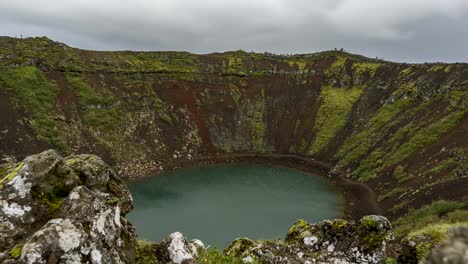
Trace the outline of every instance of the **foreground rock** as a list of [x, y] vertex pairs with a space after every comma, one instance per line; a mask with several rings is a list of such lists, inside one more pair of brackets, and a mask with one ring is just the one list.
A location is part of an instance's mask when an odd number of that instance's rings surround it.
[[92, 155], [82, 155], [63, 158], [57, 152], [50, 150], [36, 155], [27, 157], [23, 162], [3, 168], [5, 172], [0, 177], [0, 263], [134, 263], [135, 233], [134, 228], [124, 217], [133, 207], [131, 196], [126, 186], [100, 158]]
[[314, 225], [301, 220], [295, 223], [289, 231], [284, 241], [263, 241], [261, 242], [243, 238], [235, 240], [230, 247], [225, 250], [226, 254], [242, 258], [246, 262], [260, 261], [262, 263], [317, 263], [380, 263], [386, 259], [385, 253], [386, 243], [390, 241], [393, 237], [390, 223], [385, 217], [379, 216], [365, 216], [357, 223], [349, 222], [342, 220], [324, 221]]
[[188, 264], [197, 263], [197, 259], [200, 257], [201, 253], [205, 252], [205, 247], [202, 241], [196, 239], [188, 241], [184, 235], [179, 232], [174, 232], [168, 236], [162, 241], [160, 243], [156, 243], [140, 240], [137, 241], [136, 252], [136, 259], [137, 263], [157, 263], [180, 264]]
[[423, 262], [425, 264], [444, 264], [448, 263], [453, 264], [459, 264], [468, 263], [468, 226], [461, 226], [452, 229], [449, 233], [448, 239], [430, 251], [430, 252], [425, 258]]

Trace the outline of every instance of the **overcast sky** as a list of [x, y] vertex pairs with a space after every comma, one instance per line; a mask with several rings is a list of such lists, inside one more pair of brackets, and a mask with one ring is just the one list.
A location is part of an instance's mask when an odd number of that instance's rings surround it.
[[449, 62], [459, 61], [468, 62], [468, 0], [0, 0], [0, 35], [17, 36], [45, 36], [75, 47], [98, 50], [182, 50], [199, 53], [242, 49], [248, 51], [283, 53], [307, 53], [338, 48], [372, 57], [378, 56], [388, 60], [411, 62], [440, 61]]

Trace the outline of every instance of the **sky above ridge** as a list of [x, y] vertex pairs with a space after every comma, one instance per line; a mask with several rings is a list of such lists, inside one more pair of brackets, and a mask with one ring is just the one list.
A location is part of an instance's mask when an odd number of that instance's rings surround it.
[[280, 54], [299, 53], [309, 53], [341, 47], [350, 52], [402, 62], [468, 62], [468, 0], [196, 0], [0, 0], [0, 36], [45, 36], [78, 48], [98, 50], [181, 50], [199, 53], [207, 53], [231, 50], [240, 50], [262, 52], [266, 51]]

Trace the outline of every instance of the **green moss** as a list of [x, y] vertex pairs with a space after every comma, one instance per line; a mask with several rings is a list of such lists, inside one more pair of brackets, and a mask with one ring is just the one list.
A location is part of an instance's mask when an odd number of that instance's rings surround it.
[[432, 242], [420, 242], [415, 245], [416, 252], [416, 256], [418, 260], [422, 260], [429, 252], [434, 245]]
[[406, 207], [407, 207], [407, 206], [409, 202], [408, 201], [404, 201], [395, 205], [390, 209], [388, 210], [392, 213], [395, 213]]
[[162, 120], [168, 124], [172, 126], [174, 125], [171, 117], [168, 113], [164, 112], [160, 112], [158, 113], [161, 119]]
[[380, 247], [381, 247], [383, 241], [385, 241], [389, 235], [387, 232], [382, 232], [384, 233], [376, 234], [372, 234], [361, 238], [361, 243], [366, 246], [369, 250], [374, 250]]
[[39, 139], [49, 143], [61, 151], [66, 151], [67, 149], [61, 129], [62, 125], [54, 118], [57, 111], [55, 104], [55, 99], [58, 93], [58, 88], [56, 84], [48, 80], [41, 71], [34, 67], [23, 67], [0, 72], [0, 83], [4, 85], [10, 91], [14, 93], [16, 99], [16, 103], [27, 111], [31, 118], [30, 124], [36, 133]]
[[309, 156], [317, 153], [328, 144], [328, 143], [335, 135], [346, 123], [347, 118], [354, 104], [358, 99], [365, 86], [355, 86], [350, 89], [339, 88], [335, 88], [331, 86], [327, 86], [322, 89], [321, 96], [321, 104], [316, 117], [314, 127], [315, 139], [308, 152]]
[[406, 175], [405, 171], [405, 167], [404, 167], [400, 165], [399, 165], [397, 166], [396, 166], [393, 173], [393, 177], [398, 180], [404, 178]]
[[438, 163], [439, 164], [426, 172], [424, 173], [436, 173], [441, 171], [451, 166], [456, 164], [456, 159], [452, 157], [445, 159]]
[[225, 59], [223, 62], [223, 73], [228, 75], [232, 75], [240, 77], [244, 77], [247, 76], [247, 70], [244, 64], [244, 59], [246, 55], [247, 54], [243, 51], [238, 51], [234, 52], [229, 52], [224, 54]]
[[422, 235], [428, 237], [432, 242], [436, 244], [440, 243], [446, 239], [448, 234], [449, 230], [457, 226], [459, 226], [468, 225], [468, 222], [458, 222], [449, 224], [445, 223], [442, 223], [430, 224], [426, 226], [421, 229], [410, 232], [407, 237], [411, 239], [412, 238]]
[[451, 69], [451, 65], [437, 64], [439, 65], [435, 65], [430, 68], [429, 69], [430, 72], [437, 72], [442, 71], [448, 73], [449, 73]]
[[352, 174], [359, 179], [359, 180], [364, 182], [373, 179], [377, 178], [377, 173], [373, 170], [377, 167], [381, 166], [383, 163], [382, 157], [383, 158], [386, 152], [380, 149], [376, 149], [378, 150], [373, 151], [369, 156], [362, 161], [361, 162], [359, 166]]
[[421, 128], [415, 133], [402, 145], [396, 150], [391, 152], [385, 162], [386, 166], [390, 166], [395, 164], [403, 160], [408, 157], [417, 150], [418, 150], [430, 143], [434, 142], [436, 140], [441, 136], [446, 133], [463, 119], [465, 113], [461, 112], [453, 112], [435, 122], [431, 123], [426, 126]]
[[[18, 173], [24, 165], [24, 162], [22, 162], [18, 164], [11, 172], [7, 174], [4, 178], [0, 179], [0, 188], [3, 187], [3, 184], [8, 182], [12, 180]], [[4, 176], [2, 175], [0, 175], [0, 176]]]
[[368, 152], [376, 138], [380, 133], [383, 127], [387, 124], [411, 104], [410, 100], [399, 99], [393, 103], [384, 105], [367, 123], [366, 129], [352, 136], [347, 138], [345, 142], [338, 152], [337, 156], [341, 156], [345, 154], [344, 158], [341, 160], [341, 164], [345, 165], [352, 161], [358, 160]]
[[67, 73], [65, 74], [69, 87], [72, 88], [77, 97], [79, 98], [80, 104], [88, 105], [106, 105], [111, 104], [114, 100], [98, 92], [84, 81], [81, 74], [71, 73]]
[[385, 264], [397, 264], [397, 263], [396, 259], [392, 258], [387, 258], [385, 262]]
[[241, 95], [241, 94], [238, 88], [235, 84], [231, 83], [228, 84], [228, 85], [231, 97], [232, 97], [237, 106], [239, 106]]
[[10, 256], [15, 259], [21, 256], [23, 245], [21, 244], [22, 245], [17, 245], [13, 248], [10, 251]]
[[124, 114], [119, 110], [113, 108], [111, 109], [91, 109], [87, 111], [84, 116], [85, 122], [94, 130], [100, 131], [102, 133], [113, 133], [119, 130], [119, 129], [124, 123]]
[[377, 228], [379, 225], [379, 223], [375, 221], [375, 218], [371, 216], [363, 216], [361, 220], [361, 224], [365, 227], [369, 229]]
[[9, 167], [5, 165], [0, 165], [0, 179], [3, 179], [3, 177], [7, 172], [9, 169]]
[[292, 233], [298, 230], [301, 230], [310, 226], [310, 224], [306, 221], [303, 219], [299, 219], [291, 226], [287, 234]]
[[327, 76], [337, 75], [341, 75], [341, 74], [344, 70], [345, 65], [347, 60], [347, 58], [339, 55], [340, 56], [337, 56], [334, 63], [328, 68], [326, 72]]
[[380, 63], [370, 62], [357, 62], [359, 63], [354, 63], [352, 66], [353, 71], [354, 71], [360, 75], [367, 74], [369, 74], [370, 77], [374, 77], [375, 74], [377, 70], [381, 65]]
[[[215, 248], [210, 248], [210, 249], [202, 251], [199, 258], [198, 259], [198, 263], [201, 264], [243, 264], [242, 258], [233, 256], [226, 255], [219, 251]], [[251, 263], [259, 263], [259, 262], [255, 260]]]
[[403, 95], [408, 95], [415, 94], [419, 91], [417, 86], [415, 82], [405, 82], [398, 86], [398, 87], [392, 94], [392, 96], [399, 97]]
[[411, 74], [412, 72], [412, 68], [410, 67], [406, 67], [408, 68], [404, 68], [400, 73], [400, 75], [405, 76], [407, 76]]
[[260, 96], [255, 102], [253, 111], [251, 119], [250, 117], [251, 135], [252, 144], [254, 150], [259, 151], [263, 150], [265, 134], [266, 130], [264, 117], [265, 109], [265, 100], [264, 96]]
[[157, 260], [156, 255], [155, 244], [151, 242], [143, 240], [138, 240], [136, 241], [135, 250], [135, 263], [138, 264], [156, 264], [160, 263]]
[[381, 195], [378, 197], [378, 201], [380, 202], [386, 199], [394, 197], [401, 194], [405, 193], [407, 190], [406, 188], [398, 187], [383, 195]]
[[371, 250], [373, 250], [380, 247], [381, 246], [383, 241], [384, 241], [388, 238], [389, 234], [388, 232], [380, 232], [378, 233], [374, 231], [379, 229], [379, 222], [377, 222], [373, 216], [364, 216], [360, 221], [362, 226], [366, 231], [361, 233], [366, 235], [360, 238], [364, 246]]
[[54, 187], [52, 191], [47, 193], [43, 194], [40, 198], [41, 201], [49, 206], [49, 212], [52, 214], [58, 211], [62, 203], [64, 198], [68, 196], [70, 189], [65, 187], [61, 187], [57, 186], [58, 187]]
[[106, 204], [114, 206], [112, 205], [114, 205], [118, 204], [120, 201], [121, 200], [117, 197], [112, 197], [106, 200]]
[[[365, 158], [361, 157], [368, 152], [371, 146], [371, 142], [376, 142], [367, 132], [362, 134], [363, 141], [361, 146], [355, 144], [358, 140], [355, 138], [342, 148], [342, 153], [349, 149], [348, 156], [343, 159], [341, 165], [346, 164], [346, 161], [359, 158], [361, 161], [357, 169], [353, 171], [352, 175], [363, 181], [374, 179], [383, 169], [397, 164], [410, 156], [414, 153], [436, 140], [456, 126], [464, 117], [466, 109], [460, 110], [449, 106], [445, 109], [446, 115], [442, 118], [436, 119], [429, 115], [425, 118], [417, 118], [423, 122], [410, 122], [403, 126], [401, 126], [378, 148], [373, 151]], [[408, 109], [400, 114], [398, 119], [392, 120], [382, 128], [387, 130], [394, 127], [398, 127], [401, 118], [409, 119], [417, 114], [420, 114], [433, 104], [441, 100], [440, 96], [431, 101], [422, 103], [415, 107]], [[398, 181], [403, 182], [415, 176], [409, 173]], [[376, 134], [382, 134], [386, 131], [381, 129], [376, 131]], [[356, 146], [355, 150], [352, 146]]]
[[[302, 219], [299, 219], [294, 223], [288, 231], [285, 240], [288, 243], [294, 243], [301, 242], [303, 238], [307, 236], [311, 236], [311, 232], [310, 229], [311, 225], [306, 221]], [[340, 223], [338, 223], [336, 228], [339, 228]]]
[[397, 220], [393, 222], [395, 236], [400, 238], [412, 232], [416, 232], [421, 229], [425, 228], [428, 224], [432, 224], [439, 223], [439, 224], [446, 223], [450, 224], [454, 221], [458, 221], [460, 219], [453, 219], [447, 218], [448, 213], [456, 211], [458, 209], [462, 208], [467, 205], [462, 202], [439, 200], [441, 201], [435, 201], [416, 210], [412, 210], [406, 215], [397, 219]]
[[347, 227], [348, 221], [341, 219], [337, 219], [335, 221], [334, 219], [332, 226], [334, 227], [332, 228], [336, 230], [340, 230], [343, 229], [346, 225]]

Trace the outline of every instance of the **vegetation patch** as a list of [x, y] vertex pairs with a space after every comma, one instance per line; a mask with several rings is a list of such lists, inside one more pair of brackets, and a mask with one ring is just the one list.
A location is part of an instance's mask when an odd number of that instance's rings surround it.
[[[24, 165], [24, 162], [21, 162], [20, 164], [16, 166], [13, 170], [4, 177], [0, 179], [0, 188], [3, 187], [3, 184], [8, 182], [12, 180], [18, 173]], [[4, 176], [2, 175], [0, 174], [0, 176]]]
[[366, 129], [358, 133], [347, 138], [345, 142], [338, 152], [337, 156], [344, 156], [341, 161], [341, 165], [345, 165], [352, 161], [358, 160], [367, 153], [376, 139], [382, 131], [383, 127], [392, 120], [412, 103], [411, 100], [400, 99], [390, 104], [386, 104], [368, 121]]
[[418, 232], [430, 224], [454, 224], [460, 222], [467, 221], [467, 214], [457, 212], [457, 210], [463, 208], [467, 204], [463, 202], [451, 201], [438, 200], [440, 201], [435, 201], [416, 210], [411, 209], [407, 215], [399, 218], [393, 222], [395, 235], [397, 238], [401, 238], [412, 232]]
[[[198, 259], [198, 263], [201, 264], [242, 264], [244, 263], [242, 259], [237, 257], [233, 256], [226, 255], [219, 251], [215, 248], [211, 248], [201, 252], [200, 256]], [[251, 263], [259, 263], [255, 261]]]
[[398, 187], [383, 195], [381, 195], [378, 197], [378, 201], [380, 202], [386, 199], [394, 197], [401, 194], [405, 193], [407, 190], [406, 188]]
[[411, 155], [412, 153], [426, 145], [438, 139], [439, 137], [447, 132], [457, 124], [464, 116], [464, 112], [453, 112], [437, 121], [419, 129], [413, 136], [400, 147], [391, 153], [386, 161], [386, 165], [389, 166], [395, 164]]
[[107, 97], [103, 94], [99, 93], [92, 87], [87, 84], [83, 79], [81, 74], [71, 73], [66, 73], [66, 78], [70, 88], [71, 88], [79, 99], [80, 104], [84, 104], [89, 107], [92, 106], [102, 105], [103, 106], [107, 105], [113, 102], [113, 98]]
[[374, 76], [377, 70], [381, 65], [380, 63], [372, 62], [356, 62], [358, 63], [353, 63], [352, 67], [353, 71], [360, 75], [368, 74], [370, 78], [371, 77], [375, 77]]
[[15, 247], [10, 250], [10, 256], [15, 259], [20, 257], [22, 252], [22, 249], [24, 245], [22, 244], [18, 245], [15, 246]]
[[251, 137], [253, 148], [258, 151], [260, 151], [263, 149], [264, 143], [265, 134], [266, 130], [264, 117], [265, 109], [265, 99], [262, 91], [262, 96], [255, 101], [253, 112], [251, 114], [252, 116], [250, 120], [251, 132]]
[[309, 156], [317, 153], [328, 144], [328, 143], [335, 135], [346, 123], [347, 118], [354, 104], [358, 99], [365, 86], [353, 86], [351, 89], [337, 88], [331, 86], [327, 86], [323, 88], [321, 95], [321, 104], [317, 114], [314, 127], [315, 139], [308, 152]]
[[55, 106], [55, 99], [58, 93], [58, 88], [56, 84], [48, 80], [40, 70], [34, 67], [23, 67], [0, 72], [0, 81], [7, 89], [15, 94], [17, 104], [27, 112], [31, 116], [30, 125], [37, 134], [39, 139], [49, 143], [61, 151], [67, 150], [67, 146], [64, 140], [61, 129], [62, 127], [55, 117], [57, 110]]
[[141, 240], [137, 240], [136, 242], [135, 255], [135, 263], [138, 264], [158, 264], [159, 262], [157, 261], [155, 244], [149, 241]]

